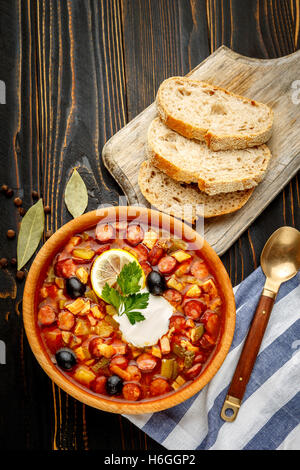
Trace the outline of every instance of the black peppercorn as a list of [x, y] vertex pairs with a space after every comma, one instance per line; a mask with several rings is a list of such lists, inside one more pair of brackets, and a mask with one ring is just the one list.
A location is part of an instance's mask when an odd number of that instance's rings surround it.
[[15, 266], [17, 263], [17, 259], [15, 258], [11, 258], [10, 262], [12, 266]]
[[9, 188], [8, 187], [7, 185], [3, 184], [1, 187], [1, 192], [5, 194]]
[[22, 215], [22, 217], [26, 214], [26, 210], [22, 207], [18, 207], [18, 211], [21, 217]]
[[10, 229], [7, 231], [7, 238], [12, 239], [14, 238], [16, 234], [14, 230]]
[[6, 267], [8, 263], [8, 260], [7, 259], [3, 257], [3, 258], [0, 259], [0, 266], [2, 267]]
[[49, 206], [44, 206], [44, 213], [46, 214], [50, 214], [51, 212], [51, 207]]
[[15, 207], [16, 205], [17, 207], [21, 206], [23, 202], [21, 198], [20, 197], [16, 197], [14, 200]]
[[23, 271], [17, 271], [16, 275], [16, 279], [21, 282], [22, 281], [24, 280], [25, 276], [25, 272]]
[[35, 199], [39, 199], [39, 193], [36, 191], [32, 191], [32, 198]]

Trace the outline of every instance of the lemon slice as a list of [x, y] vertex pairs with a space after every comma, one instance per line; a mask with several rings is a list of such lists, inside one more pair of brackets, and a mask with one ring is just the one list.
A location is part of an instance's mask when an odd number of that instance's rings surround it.
[[120, 249], [111, 249], [104, 252], [96, 258], [93, 264], [90, 275], [92, 287], [97, 296], [101, 297], [103, 287], [107, 282], [110, 287], [112, 287], [116, 284], [117, 278], [125, 264], [128, 264], [134, 261], [140, 266], [142, 272], [142, 276], [140, 282], [141, 289], [145, 288], [145, 275], [143, 270], [135, 257], [130, 253], [124, 250]]

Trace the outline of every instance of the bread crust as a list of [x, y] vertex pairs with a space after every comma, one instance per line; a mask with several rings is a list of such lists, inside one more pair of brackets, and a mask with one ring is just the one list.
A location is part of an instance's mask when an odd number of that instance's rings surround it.
[[[146, 174], [149, 168], [150, 162], [146, 160], [142, 164], [139, 171], [138, 179], [138, 183], [141, 191], [146, 200], [152, 205], [153, 205], [158, 209], [169, 214], [180, 218], [178, 214], [178, 206], [172, 210], [172, 205], [171, 207], [167, 207], [158, 201], [154, 193], [149, 187], [147, 183], [147, 178]], [[216, 205], [216, 210], [207, 210], [207, 206], [205, 209], [205, 202], [203, 202], [204, 206], [204, 218], [210, 218], [224, 215], [229, 214], [235, 212], [245, 205], [251, 196], [253, 192], [253, 187], [252, 189], [233, 193], [236, 197], [238, 195], [239, 197], [235, 199], [236, 205], [234, 206], [228, 206], [227, 210], [222, 209]], [[185, 218], [186, 221], [193, 222], [202, 214], [197, 214], [195, 209], [195, 211], [191, 218]], [[193, 200], [196, 200], [197, 193], [197, 189], [191, 188], [195, 191]], [[209, 199], [210, 197], [203, 194], [204, 197]], [[216, 200], [215, 199], [212, 195], [212, 200]], [[179, 184], [174, 181], [173, 184]], [[170, 196], [171, 199], [171, 193]]]
[[[156, 103], [159, 116], [167, 126], [187, 138], [205, 141], [209, 148], [214, 151], [225, 150], [239, 150], [260, 145], [268, 141], [271, 136], [274, 116], [273, 110], [267, 105], [233, 93], [221, 87], [185, 77], [170, 77], [161, 84], [158, 90], [156, 98]], [[168, 110], [168, 105], [162, 97], [163, 89], [171, 81], [179, 80], [188, 81], [210, 88], [213, 91], [219, 90], [231, 96], [249, 103], [254, 106], [262, 106], [267, 108], [269, 113], [269, 124], [258, 133], [236, 134], [216, 134], [206, 128], [202, 128], [196, 127], [183, 120], [174, 117]]]
[[[253, 188], [259, 184], [263, 179], [265, 175], [265, 172], [254, 177], [247, 177], [229, 181], [216, 181], [210, 182], [195, 173], [191, 167], [191, 170], [182, 168], [171, 162], [161, 154], [154, 150], [155, 145], [152, 140], [151, 135], [151, 126], [150, 124], [148, 135], [148, 142], [146, 148], [146, 155], [154, 166], [176, 181], [190, 184], [191, 183], [197, 183], [200, 190], [211, 196], [221, 193], [225, 193], [237, 191], [242, 191]], [[261, 148], [269, 162], [271, 158], [271, 153], [268, 147], [263, 144]], [[152, 122], [155, 123], [156, 119]]]

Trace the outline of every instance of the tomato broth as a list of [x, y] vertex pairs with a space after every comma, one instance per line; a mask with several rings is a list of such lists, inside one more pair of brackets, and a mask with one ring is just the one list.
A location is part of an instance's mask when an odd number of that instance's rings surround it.
[[[193, 244], [156, 228], [149, 228], [144, 223], [118, 221], [110, 223], [100, 223], [95, 227], [71, 237], [55, 257], [39, 290], [37, 321], [42, 340], [52, 360], [61, 371], [77, 384], [100, 396], [116, 400], [137, 401], [153, 399], [178, 390], [197, 378], [204, 370], [218, 347], [224, 323], [221, 292], [208, 265]], [[116, 320], [118, 313], [115, 308], [96, 294], [91, 285], [91, 270], [96, 258], [112, 249], [124, 250], [132, 255], [142, 270], [150, 293], [157, 278], [160, 283], [152, 292], [158, 292], [174, 309], [166, 332], [156, 343], [141, 348], [127, 342]], [[153, 271], [159, 275], [153, 276]]]

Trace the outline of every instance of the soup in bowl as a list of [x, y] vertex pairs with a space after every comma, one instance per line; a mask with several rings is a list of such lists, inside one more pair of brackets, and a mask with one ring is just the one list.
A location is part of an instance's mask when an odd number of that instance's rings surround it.
[[229, 349], [233, 336], [235, 320], [235, 305], [231, 284], [225, 269], [215, 252], [195, 230], [174, 218], [153, 210], [137, 207], [111, 207], [88, 213], [71, 221], [55, 233], [45, 244], [38, 254], [30, 270], [25, 287], [23, 305], [24, 321], [28, 339], [34, 353], [47, 374], [63, 389], [86, 404], [111, 412], [140, 413], [157, 411], [171, 407], [192, 396], [207, 384], [221, 365]]

